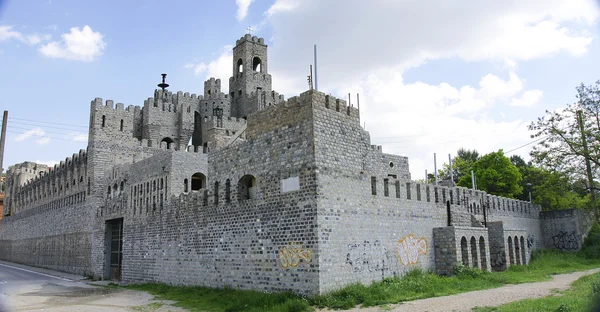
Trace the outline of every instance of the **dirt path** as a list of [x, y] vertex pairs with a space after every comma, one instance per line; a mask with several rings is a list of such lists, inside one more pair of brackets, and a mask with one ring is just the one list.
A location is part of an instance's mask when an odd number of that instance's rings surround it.
[[[600, 268], [586, 271], [558, 275], [554, 275], [551, 281], [519, 284], [515, 285], [508, 285], [498, 288], [468, 292], [454, 295], [424, 299], [406, 302], [395, 305], [388, 305], [385, 309], [378, 307], [363, 308], [361, 309], [357, 308], [346, 311], [374, 312], [385, 311], [391, 311], [395, 312], [408, 311], [412, 312], [421, 311], [433, 312], [452, 311], [471, 311], [474, 307], [493, 306], [497, 306], [516, 301], [527, 299], [545, 297], [551, 295], [554, 289], [565, 290], [569, 288], [571, 283], [586, 275], [592, 274], [600, 272]], [[326, 310], [320, 310], [322, 312], [331, 310]]]

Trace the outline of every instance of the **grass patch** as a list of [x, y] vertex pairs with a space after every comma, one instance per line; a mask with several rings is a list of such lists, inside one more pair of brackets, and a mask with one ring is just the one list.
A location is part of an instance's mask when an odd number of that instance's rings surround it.
[[155, 302], [147, 305], [141, 306], [136, 306], [132, 307], [132, 310], [137, 311], [147, 312], [154, 311], [162, 307], [164, 305], [161, 303]]
[[[465, 267], [458, 267], [455, 276], [444, 277], [419, 269], [412, 270], [402, 277], [388, 278], [370, 285], [353, 284], [328, 294], [307, 298], [289, 292], [279, 293], [265, 293], [227, 288], [217, 289], [202, 287], [182, 287], [153, 284], [131, 285], [126, 288], [147, 291], [161, 299], [177, 301], [175, 305], [194, 311], [213, 311], [218, 312], [241, 311], [258, 311], [295, 312], [312, 311], [314, 307], [336, 309], [346, 309], [358, 306], [372, 306], [398, 303], [413, 300], [461, 293], [469, 291], [493, 288], [505, 285], [541, 281], [551, 279], [551, 275], [575, 272], [600, 267], [600, 226], [596, 224], [584, 243], [582, 250], [577, 253], [565, 253], [554, 250], [539, 250], [533, 253], [531, 263], [526, 266], [512, 266], [506, 271], [492, 273]], [[589, 286], [591, 290], [600, 293], [600, 283], [596, 286]], [[557, 307], [558, 311], [571, 311], [567, 305], [565, 309]], [[555, 297], [561, 300], [564, 297]]]
[[230, 288], [218, 289], [204, 287], [184, 286], [169, 286], [161, 284], [139, 284], [127, 286], [127, 288], [132, 289], [146, 291], [154, 295], [159, 299], [177, 301], [174, 305], [180, 307], [193, 311], [229, 312], [240, 311], [256, 312], [260, 311], [269, 312], [301, 312], [313, 310], [308, 300], [290, 292], [274, 293], [263, 293], [255, 291], [239, 290]]
[[474, 311], [483, 312], [500, 311], [554, 311], [558, 312], [567, 311], [597, 311], [600, 306], [600, 273], [592, 275], [584, 276], [572, 284], [572, 288], [564, 292], [560, 292], [560, 296], [552, 295], [544, 298], [534, 299], [528, 299], [510, 303], [497, 307], [493, 307], [475, 308]]

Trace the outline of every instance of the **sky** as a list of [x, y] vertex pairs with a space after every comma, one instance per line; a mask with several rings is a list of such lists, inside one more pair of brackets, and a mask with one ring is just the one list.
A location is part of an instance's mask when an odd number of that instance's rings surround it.
[[600, 8], [598, 0], [526, 0], [516, 1], [478, 0], [449, 1], [383, 0], [266, 0], [178, 1], [0, 0], [0, 110], [10, 111], [3, 167], [25, 161], [54, 164], [86, 147], [90, 103], [96, 96], [130, 105], [143, 105], [144, 99], [152, 96], [162, 73], [166, 73], [171, 90], [202, 94], [204, 80], [212, 76], [227, 82], [232, 73], [232, 46], [251, 26], [252, 34], [264, 38], [269, 47], [269, 68], [275, 90], [289, 98], [309, 89], [306, 78], [313, 60], [313, 45], [318, 47], [318, 90], [345, 99], [351, 94], [352, 102], [356, 106], [356, 94], [360, 94], [361, 123], [371, 135], [372, 144], [382, 145], [383, 152], [408, 156], [412, 179], [423, 179], [426, 171], [433, 173], [435, 152], [438, 170], [460, 148], [474, 149], [483, 154], [503, 149], [508, 156], [518, 154], [528, 160], [533, 140], [527, 126], [547, 111], [560, 109], [575, 101], [575, 87], [582, 83], [589, 85], [600, 79]]

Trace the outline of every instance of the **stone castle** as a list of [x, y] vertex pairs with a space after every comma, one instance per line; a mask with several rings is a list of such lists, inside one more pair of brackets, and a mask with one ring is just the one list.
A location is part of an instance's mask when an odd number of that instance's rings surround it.
[[10, 166], [7, 176], [7, 189], [0, 229], [0, 259], [128, 283], [149, 282], [217, 287], [229, 286], [266, 291], [290, 290], [305, 294], [324, 293], [354, 282], [367, 283], [391, 276], [400, 276], [416, 266], [448, 275], [458, 263], [487, 270], [503, 270], [512, 265], [527, 264], [533, 249], [549, 246], [564, 249], [579, 249], [588, 225], [577, 211], [547, 214], [528, 202], [493, 196], [481, 191], [411, 182], [407, 157], [383, 153], [381, 146], [371, 145], [369, 133], [360, 126], [359, 110], [342, 100], [311, 89], [287, 100], [273, 90], [268, 69], [267, 46], [262, 38], [246, 35], [235, 42], [228, 95], [221, 91], [221, 80], [211, 78], [204, 83], [204, 95], [167, 91], [165, 81], [141, 107], [95, 99], [91, 102], [88, 147], [52, 167], [30, 162]]

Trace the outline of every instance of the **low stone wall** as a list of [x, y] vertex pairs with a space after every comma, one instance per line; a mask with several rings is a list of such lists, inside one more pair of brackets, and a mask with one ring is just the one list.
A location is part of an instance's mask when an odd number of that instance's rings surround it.
[[577, 251], [581, 249], [585, 237], [593, 224], [594, 216], [591, 212], [579, 209], [570, 209], [566, 210], [554, 210], [541, 212], [541, 224], [545, 248], [552, 248], [564, 251]]

